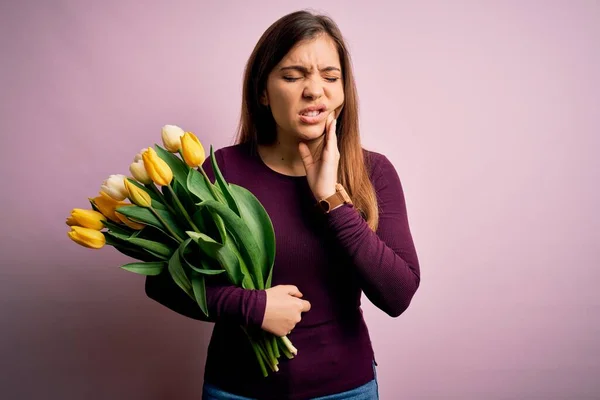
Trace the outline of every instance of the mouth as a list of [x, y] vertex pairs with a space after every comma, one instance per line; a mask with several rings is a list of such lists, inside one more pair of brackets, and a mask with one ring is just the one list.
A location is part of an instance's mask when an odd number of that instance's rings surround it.
[[307, 124], [316, 124], [321, 122], [327, 114], [325, 105], [314, 106], [308, 107], [304, 109], [299, 113], [301, 121]]

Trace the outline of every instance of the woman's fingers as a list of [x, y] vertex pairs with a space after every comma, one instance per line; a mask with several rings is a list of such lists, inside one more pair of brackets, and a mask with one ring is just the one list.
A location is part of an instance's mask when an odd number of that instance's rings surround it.
[[309, 301], [303, 300], [302, 301], [302, 312], [306, 312], [310, 311], [311, 307], [311, 303]]
[[337, 138], [336, 131], [337, 121], [338, 120], [334, 119], [331, 124], [329, 130], [327, 140], [327, 149], [332, 152], [334, 153], [337, 148]]
[[314, 161], [311, 153], [306, 143], [302, 142], [300, 142], [298, 147], [301, 158], [305, 168], [308, 172], [309, 168], [311, 168], [314, 163]]

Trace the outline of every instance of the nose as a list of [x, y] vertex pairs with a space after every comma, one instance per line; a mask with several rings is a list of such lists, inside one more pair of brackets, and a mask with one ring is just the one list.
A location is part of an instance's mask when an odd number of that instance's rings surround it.
[[324, 92], [323, 87], [321, 83], [314, 79], [307, 79], [303, 94], [304, 97], [312, 99], [317, 99], [323, 96]]

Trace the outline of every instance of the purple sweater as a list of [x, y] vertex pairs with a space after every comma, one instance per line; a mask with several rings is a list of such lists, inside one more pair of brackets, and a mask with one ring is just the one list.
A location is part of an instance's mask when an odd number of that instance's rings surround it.
[[[392, 317], [397, 317], [407, 309], [420, 283], [419, 264], [408, 223], [405, 201], [400, 180], [392, 164], [383, 154], [364, 150], [365, 160], [376, 191], [380, 211], [378, 231], [374, 233], [352, 205], [344, 205], [323, 216], [316, 211], [314, 198], [305, 177], [286, 176], [269, 168], [247, 143], [225, 147], [216, 151], [217, 161], [226, 181], [247, 187], [264, 206], [273, 223], [276, 237], [276, 252], [272, 285], [289, 284], [297, 286], [311, 305], [289, 337], [299, 352], [294, 359], [280, 358], [280, 371], [263, 379], [252, 349], [239, 325], [260, 327], [265, 312], [266, 294], [264, 290], [248, 290], [223, 284], [206, 285], [209, 313], [215, 322], [206, 362], [205, 381], [237, 395], [261, 399], [307, 399], [350, 390], [373, 380], [374, 353], [360, 305], [361, 291], [375, 305]], [[200, 311], [197, 305], [174, 284], [166, 274], [146, 277], [146, 295], [175, 311], [192, 318], [199, 318]], [[203, 166], [212, 181], [214, 175], [208, 158]]]

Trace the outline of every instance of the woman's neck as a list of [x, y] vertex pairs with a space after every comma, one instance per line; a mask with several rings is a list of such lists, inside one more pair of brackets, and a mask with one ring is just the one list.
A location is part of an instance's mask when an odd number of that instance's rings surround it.
[[[272, 169], [282, 174], [296, 176], [305, 176], [306, 172], [298, 149], [298, 140], [294, 138], [283, 140], [278, 138], [275, 143], [268, 145], [258, 145], [258, 151], [263, 162]], [[324, 138], [323, 136], [315, 140], [306, 142], [312, 154], [318, 157], [323, 143]]]

